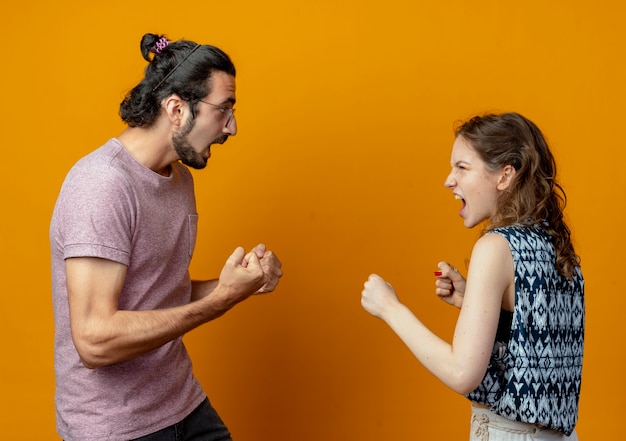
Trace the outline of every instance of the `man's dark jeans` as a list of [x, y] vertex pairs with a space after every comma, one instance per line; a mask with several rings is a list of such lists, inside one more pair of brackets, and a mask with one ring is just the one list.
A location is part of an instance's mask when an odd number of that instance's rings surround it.
[[138, 438], [132, 441], [232, 441], [229, 431], [217, 413], [211, 405], [208, 399], [205, 399], [190, 415], [178, 423], [154, 433]]

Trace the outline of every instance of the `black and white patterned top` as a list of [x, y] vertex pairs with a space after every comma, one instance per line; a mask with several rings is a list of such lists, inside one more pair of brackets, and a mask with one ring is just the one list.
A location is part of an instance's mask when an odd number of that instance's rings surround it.
[[486, 374], [478, 388], [466, 396], [472, 401], [489, 406], [492, 411], [506, 418], [541, 425], [570, 435], [576, 425], [581, 384], [585, 318], [584, 291], [584, 282], [580, 268], [576, 269], [572, 281], [560, 275], [555, 268], [555, 250], [550, 236], [540, 225], [530, 227], [513, 226], [496, 229], [492, 232], [503, 236], [508, 242], [512, 253], [515, 271], [515, 304], [513, 314], [502, 311], [494, 348]]

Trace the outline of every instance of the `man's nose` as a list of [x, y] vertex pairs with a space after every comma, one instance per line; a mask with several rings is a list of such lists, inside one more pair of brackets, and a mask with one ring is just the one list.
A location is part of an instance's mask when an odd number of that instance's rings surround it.
[[234, 114], [223, 128], [223, 133], [227, 134], [229, 136], [235, 136], [237, 132], [237, 124]]

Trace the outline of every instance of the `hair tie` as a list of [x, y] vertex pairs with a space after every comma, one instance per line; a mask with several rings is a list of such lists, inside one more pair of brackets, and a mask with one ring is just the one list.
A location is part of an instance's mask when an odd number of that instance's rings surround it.
[[169, 41], [164, 37], [163, 37], [158, 41], [157, 41], [153, 48], [153, 52], [158, 55], [163, 49], [169, 45]]

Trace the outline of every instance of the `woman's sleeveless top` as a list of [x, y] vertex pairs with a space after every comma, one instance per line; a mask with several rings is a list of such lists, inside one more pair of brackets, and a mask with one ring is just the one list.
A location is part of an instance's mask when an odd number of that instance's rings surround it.
[[571, 435], [578, 418], [578, 406], [581, 384], [585, 316], [584, 293], [584, 282], [580, 268], [576, 268], [572, 281], [560, 275], [555, 266], [556, 253], [550, 236], [540, 225], [530, 226], [514, 226], [495, 229], [492, 233], [499, 234], [507, 240], [513, 257], [515, 276], [515, 304], [513, 313], [502, 312], [494, 348], [486, 374], [478, 388], [466, 396], [472, 401], [487, 405], [496, 413], [507, 418], [548, 427]]

